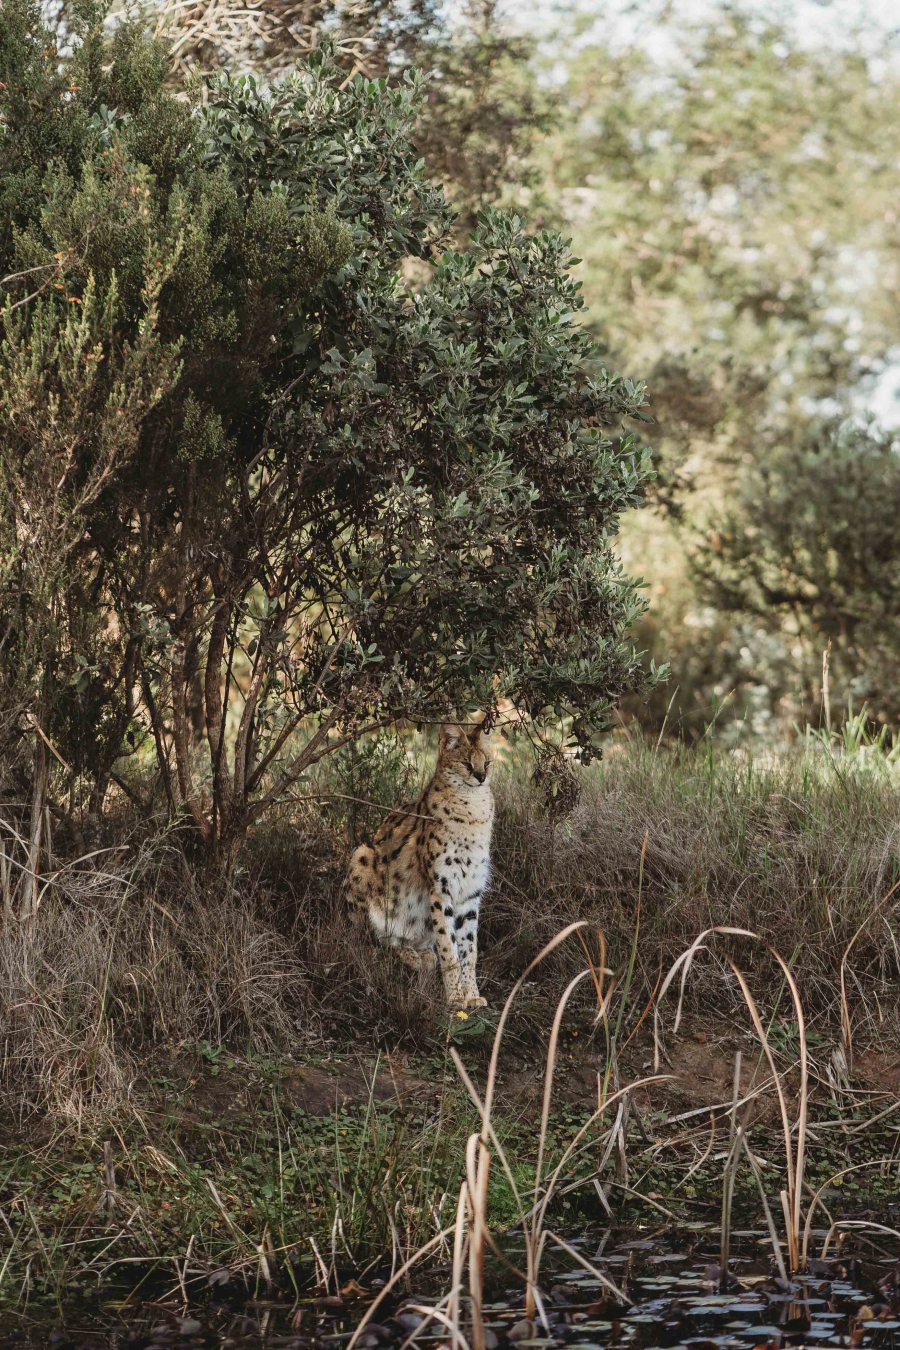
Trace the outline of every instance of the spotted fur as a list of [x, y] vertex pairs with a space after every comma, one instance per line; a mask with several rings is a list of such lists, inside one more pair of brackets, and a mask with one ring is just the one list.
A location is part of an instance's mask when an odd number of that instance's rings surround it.
[[367, 909], [370, 921], [379, 938], [391, 945], [405, 962], [420, 969], [440, 962], [447, 1002], [454, 1007], [484, 1006], [476, 981], [478, 920], [481, 900], [490, 878], [490, 843], [494, 806], [490, 780], [492, 758], [490, 737], [480, 729], [449, 725], [442, 728], [436, 774], [417, 801], [388, 815], [370, 844], [359, 847], [352, 856], [348, 876], [349, 900]]

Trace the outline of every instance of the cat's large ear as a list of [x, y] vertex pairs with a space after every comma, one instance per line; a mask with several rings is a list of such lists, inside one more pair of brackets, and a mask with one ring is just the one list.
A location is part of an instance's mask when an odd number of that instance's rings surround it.
[[480, 723], [470, 727], [468, 731], [468, 738], [471, 744], [475, 747], [484, 750], [490, 749], [491, 743], [491, 737], [490, 732], [485, 730]]
[[457, 747], [464, 735], [463, 728], [456, 724], [443, 724], [440, 730], [439, 748], [441, 753], [455, 749]]

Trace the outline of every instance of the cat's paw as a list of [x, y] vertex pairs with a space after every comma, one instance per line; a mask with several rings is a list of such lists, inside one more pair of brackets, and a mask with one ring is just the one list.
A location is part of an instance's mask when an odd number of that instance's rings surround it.
[[487, 1007], [487, 1000], [477, 994], [462, 994], [459, 998], [455, 999], [452, 1004], [453, 1009], [467, 1010]]

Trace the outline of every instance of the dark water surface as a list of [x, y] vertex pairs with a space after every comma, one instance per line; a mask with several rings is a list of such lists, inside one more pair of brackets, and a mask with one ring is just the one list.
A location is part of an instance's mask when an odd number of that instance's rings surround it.
[[[489, 1296], [485, 1309], [489, 1350], [587, 1350], [695, 1347], [699, 1350], [753, 1350], [757, 1346], [839, 1346], [900, 1350], [900, 1243], [886, 1234], [847, 1233], [840, 1253], [814, 1265], [812, 1275], [787, 1287], [772, 1273], [771, 1246], [764, 1230], [742, 1230], [734, 1234], [728, 1293], [719, 1293], [718, 1235], [699, 1229], [599, 1230], [594, 1238], [571, 1238], [571, 1246], [627, 1293], [629, 1304], [619, 1306], [596, 1279], [567, 1256], [545, 1258], [541, 1283], [546, 1323], [524, 1321], [522, 1288], [495, 1257], [487, 1273]], [[253, 1296], [253, 1289], [220, 1272], [209, 1281], [189, 1281], [187, 1307], [180, 1289], [173, 1293], [170, 1280], [149, 1294], [147, 1283], [137, 1293], [112, 1283], [61, 1308], [40, 1301], [0, 1310], [0, 1348], [21, 1350], [253, 1350], [275, 1346], [291, 1350], [341, 1350], [390, 1272], [366, 1280], [363, 1296], [349, 1283], [343, 1295], [310, 1292], [301, 1298]], [[423, 1316], [409, 1305], [435, 1303], [449, 1285], [449, 1267], [439, 1266], [417, 1275], [382, 1303], [360, 1340], [361, 1350], [394, 1350], [416, 1332]], [[447, 1332], [432, 1322], [411, 1344], [429, 1350], [449, 1341]], [[512, 1236], [503, 1243], [510, 1264], [521, 1267], [525, 1245]], [[813, 1251], [820, 1251], [823, 1233], [817, 1230]]]

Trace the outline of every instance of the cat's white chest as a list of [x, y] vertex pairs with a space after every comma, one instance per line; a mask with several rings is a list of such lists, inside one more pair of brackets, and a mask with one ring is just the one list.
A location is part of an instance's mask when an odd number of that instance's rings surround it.
[[481, 811], [466, 813], [468, 818], [461, 821], [445, 841], [436, 869], [441, 888], [448, 899], [454, 902], [464, 901], [485, 891], [490, 881], [490, 849], [492, 818], [491, 803], [485, 803]]

